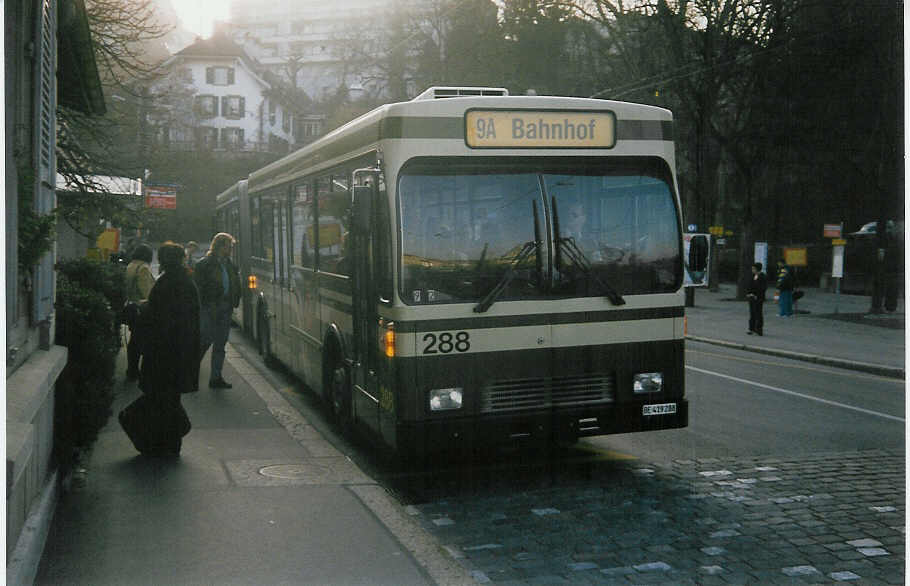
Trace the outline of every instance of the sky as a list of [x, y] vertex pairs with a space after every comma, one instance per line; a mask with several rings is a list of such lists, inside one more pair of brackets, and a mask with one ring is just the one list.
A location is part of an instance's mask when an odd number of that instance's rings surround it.
[[213, 25], [216, 20], [226, 20], [229, 14], [230, 0], [171, 0], [179, 19], [186, 29], [204, 38], [211, 37]]

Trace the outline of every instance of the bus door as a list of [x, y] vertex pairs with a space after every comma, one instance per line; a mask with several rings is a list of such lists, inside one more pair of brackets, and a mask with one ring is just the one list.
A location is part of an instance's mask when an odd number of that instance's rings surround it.
[[[353, 407], [356, 418], [375, 431], [379, 431], [379, 411], [380, 407], [378, 387], [379, 346], [378, 340], [377, 288], [375, 271], [372, 220], [376, 205], [376, 190], [373, 184], [361, 185], [353, 188], [354, 210], [354, 224], [351, 233], [354, 245], [349, 249], [353, 257], [353, 337], [354, 341], [352, 379]], [[364, 176], [355, 171], [355, 184], [362, 183], [356, 180]], [[370, 175], [366, 181], [375, 182], [375, 175]]]
[[291, 300], [290, 313], [288, 324], [290, 338], [294, 340], [292, 346], [298, 349], [292, 363], [297, 365], [297, 372], [301, 372], [306, 383], [316, 388], [320, 386], [321, 382], [318, 377], [321, 367], [321, 361], [319, 349], [321, 344], [321, 331], [316, 300], [315, 245], [316, 202], [312, 183], [308, 178], [294, 185], [291, 218], [292, 243], [290, 249], [291, 266], [289, 296]]

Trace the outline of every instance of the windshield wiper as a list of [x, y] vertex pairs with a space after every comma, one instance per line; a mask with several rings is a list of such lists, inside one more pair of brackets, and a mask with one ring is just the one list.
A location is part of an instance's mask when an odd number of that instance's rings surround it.
[[592, 270], [590, 262], [584, 253], [577, 245], [573, 237], [561, 237], [559, 226], [559, 221], [556, 199], [554, 195], [552, 200], [554, 231], [556, 240], [556, 267], [561, 273], [563, 252], [568, 258], [572, 264], [581, 270], [584, 274], [595, 282], [604, 293], [607, 299], [614, 305], [625, 305], [624, 297], [608, 283], [600, 279]]
[[498, 298], [514, 278], [516, 273], [516, 267], [526, 260], [532, 252], [537, 252], [538, 266], [538, 279], [541, 273], [539, 268], [541, 255], [540, 254], [541, 239], [539, 219], [536, 201], [532, 201], [532, 210], [533, 214], [535, 239], [525, 243], [506, 271], [497, 283], [472, 310], [477, 313], [486, 312]]

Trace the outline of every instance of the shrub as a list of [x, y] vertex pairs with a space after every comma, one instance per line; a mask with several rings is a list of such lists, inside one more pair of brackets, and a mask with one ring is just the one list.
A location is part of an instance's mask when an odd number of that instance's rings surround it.
[[57, 382], [55, 398], [55, 451], [59, 464], [65, 468], [71, 464], [75, 451], [91, 445], [111, 414], [116, 358], [120, 348], [119, 310], [125, 300], [123, 267], [108, 263], [102, 263], [82, 259], [57, 263], [56, 343], [68, 347], [68, 360]]

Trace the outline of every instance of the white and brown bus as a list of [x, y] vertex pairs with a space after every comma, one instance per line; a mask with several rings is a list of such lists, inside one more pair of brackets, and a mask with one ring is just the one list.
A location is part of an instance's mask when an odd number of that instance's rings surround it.
[[238, 259], [246, 284], [241, 323], [268, 357], [280, 361], [327, 401], [341, 425], [358, 424], [404, 456], [466, 449], [525, 438], [569, 443], [583, 436], [686, 427], [689, 412], [684, 387], [684, 306], [681, 224], [670, 111], [652, 106], [584, 98], [513, 96], [498, 88], [431, 88], [411, 101], [384, 105], [255, 173], [218, 197], [217, 227], [239, 234]]

